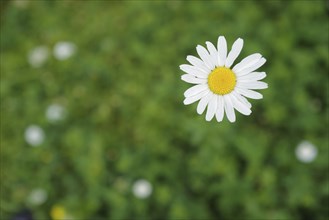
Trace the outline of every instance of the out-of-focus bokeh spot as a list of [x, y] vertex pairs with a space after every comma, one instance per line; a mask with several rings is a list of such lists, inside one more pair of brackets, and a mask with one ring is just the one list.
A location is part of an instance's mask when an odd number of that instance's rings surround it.
[[55, 44], [54, 49], [54, 57], [59, 60], [65, 60], [69, 58], [74, 54], [76, 50], [76, 45], [75, 47], [74, 43], [68, 42], [59, 42]]
[[316, 157], [317, 155], [317, 148], [311, 143], [307, 141], [303, 141], [297, 146], [296, 151], [296, 155], [297, 157], [301, 162], [308, 163], [312, 162]]
[[48, 106], [46, 110], [46, 119], [47, 117], [48, 121], [52, 122], [56, 123], [55, 122], [63, 120], [65, 117], [65, 113], [66, 115], [65, 109], [62, 105], [58, 104], [52, 104]]
[[46, 190], [41, 188], [36, 188], [38, 189], [33, 189], [30, 193], [27, 198], [27, 203], [30, 204], [34, 206], [38, 206], [42, 204], [46, 201], [48, 196], [47, 197], [47, 192]]
[[26, 142], [32, 146], [38, 146], [43, 143], [45, 134], [44, 135], [44, 131], [39, 126], [35, 125], [31, 125], [27, 127], [25, 131], [25, 138]]
[[49, 56], [49, 51], [47, 47], [45, 46], [40, 46], [33, 48], [28, 54], [28, 61], [32, 67], [33, 67], [37, 68], [42, 66], [47, 60]]
[[152, 192], [152, 185], [146, 180], [142, 179], [135, 181], [132, 188], [134, 195], [138, 198], [142, 199], [146, 198], [150, 196]]

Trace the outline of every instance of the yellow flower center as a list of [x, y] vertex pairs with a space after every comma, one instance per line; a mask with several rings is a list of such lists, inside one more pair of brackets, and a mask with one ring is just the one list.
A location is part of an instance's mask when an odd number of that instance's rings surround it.
[[232, 70], [228, 68], [224, 67], [218, 67], [215, 69], [209, 74], [208, 79], [208, 84], [211, 91], [216, 94], [223, 95], [227, 94], [233, 91], [235, 87], [236, 83], [236, 76]]

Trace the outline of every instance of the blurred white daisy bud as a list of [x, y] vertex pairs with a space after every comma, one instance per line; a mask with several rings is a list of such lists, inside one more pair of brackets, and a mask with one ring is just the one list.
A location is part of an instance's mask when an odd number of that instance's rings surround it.
[[74, 43], [70, 42], [59, 42], [54, 46], [54, 50], [53, 52], [56, 59], [61, 60], [65, 60], [69, 58], [75, 53], [76, 49], [76, 45]]
[[46, 117], [50, 122], [54, 122], [62, 120], [65, 116], [65, 111], [64, 107], [58, 104], [53, 104], [49, 106], [48, 107], [46, 111]]
[[35, 147], [41, 145], [43, 143], [45, 135], [43, 129], [36, 125], [30, 125], [25, 131], [25, 139], [27, 143]]
[[28, 197], [27, 198], [26, 202], [31, 205], [38, 206], [42, 204], [46, 201], [48, 196], [46, 191], [44, 189], [38, 188], [33, 190], [32, 190]]
[[147, 180], [141, 179], [136, 181], [135, 181], [132, 188], [133, 194], [138, 198], [142, 199], [146, 198], [150, 196], [152, 192], [152, 186]]
[[41, 67], [46, 61], [48, 59], [49, 55], [49, 51], [47, 47], [45, 46], [40, 46], [33, 48], [28, 54], [28, 61], [31, 66], [35, 68]]
[[299, 160], [304, 163], [309, 163], [313, 161], [316, 158], [317, 154], [317, 148], [311, 143], [307, 141], [302, 141], [297, 147], [295, 152], [298, 159]]

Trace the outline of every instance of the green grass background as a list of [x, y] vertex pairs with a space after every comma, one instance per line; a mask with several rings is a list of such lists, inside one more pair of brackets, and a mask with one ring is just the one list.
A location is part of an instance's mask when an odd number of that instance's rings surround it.
[[[100, 219], [196, 219], [261, 220], [328, 219], [329, 193], [328, 160], [328, 1], [191, 1], [48, 1], [30, 0], [26, 6], [19, 7], [14, 1], [1, 1], [1, 219], [8, 220], [20, 209], [29, 208], [37, 220], [49, 219], [52, 207], [59, 205], [78, 220]], [[266, 71], [269, 88], [263, 91], [264, 100], [251, 100], [253, 114], [248, 117], [238, 114], [236, 123], [207, 121], [196, 113], [196, 104], [183, 106], [183, 92], [190, 86], [180, 80], [179, 64], [186, 63], [186, 55], [197, 55], [195, 49], [197, 44], [205, 45], [205, 41], [216, 42], [218, 35], [225, 35], [230, 47], [237, 37], [244, 38], [245, 46], [237, 61], [252, 53], [259, 52], [268, 60], [261, 70]], [[27, 53], [36, 46], [45, 45], [51, 49], [59, 41], [71, 41], [77, 45], [76, 55], [64, 61], [58, 61], [52, 55], [41, 68], [32, 68], [27, 61]], [[303, 140], [307, 140], [317, 146], [319, 154], [313, 163], [303, 164], [295, 157], [295, 147]], [[45, 130], [46, 139], [40, 147], [32, 148], [24, 140], [25, 128], [35, 123]], [[153, 194], [143, 201], [133, 196], [131, 189], [132, 183], [139, 178], [147, 179], [153, 186]], [[51, 103], [59, 103], [67, 109], [67, 117], [60, 123], [48, 123], [44, 112]], [[48, 200], [40, 206], [26, 205], [26, 198], [33, 188], [44, 188], [48, 193]]]

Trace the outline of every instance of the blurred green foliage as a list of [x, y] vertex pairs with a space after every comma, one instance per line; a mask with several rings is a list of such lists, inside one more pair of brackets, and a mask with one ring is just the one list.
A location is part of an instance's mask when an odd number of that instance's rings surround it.
[[[103, 1], [33, 1], [23, 2], [15, 0], [2, 5], [1, 18], [1, 219], [9, 219], [18, 211], [24, 208], [31, 209], [36, 220], [55, 218], [65, 212], [75, 219], [283, 219], [328, 219], [329, 182], [328, 171], [328, 7], [327, 1], [222, 1], [218, 2], [142, 1], [109, 2]], [[245, 40], [245, 46], [237, 61], [252, 53], [259, 52], [268, 59], [262, 70], [267, 72], [269, 89], [262, 91], [265, 99], [253, 101], [252, 114], [249, 118], [238, 114], [236, 123], [205, 122], [204, 116], [196, 115], [196, 104], [187, 107], [182, 104], [184, 91], [190, 86], [179, 79], [182, 73], [178, 67], [189, 54], [196, 55], [195, 46], [208, 41], [216, 42], [218, 35], [226, 35], [229, 47], [238, 36]], [[63, 62], [51, 55], [40, 68], [32, 68], [27, 59], [30, 50], [42, 44], [51, 50], [58, 41], [71, 41], [77, 46], [76, 54]], [[301, 163], [295, 156], [296, 146], [303, 140], [308, 140], [317, 147], [319, 154], [313, 162], [308, 164]], [[25, 129], [32, 124], [38, 124], [45, 132], [45, 140], [40, 147], [31, 147], [24, 139]], [[131, 190], [134, 181], [141, 178], [148, 180], [153, 186], [152, 196], [145, 199], [136, 199]], [[65, 120], [50, 124], [45, 115], [46, 107], [56, 102], [65, 107], [67, 114]], [[25, 202], [29, 194], [35, 187], [48, 191], [48, 199], [40, 207]]]

